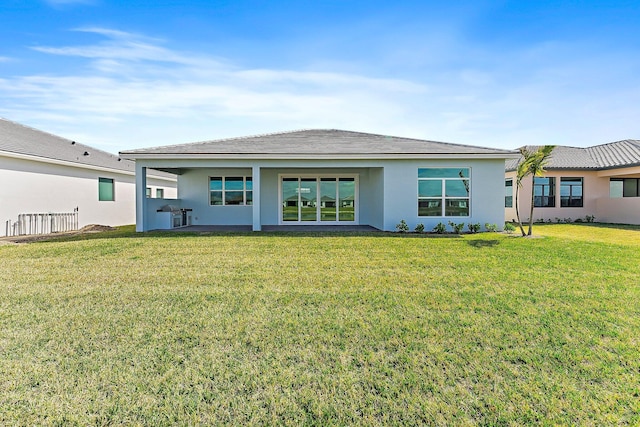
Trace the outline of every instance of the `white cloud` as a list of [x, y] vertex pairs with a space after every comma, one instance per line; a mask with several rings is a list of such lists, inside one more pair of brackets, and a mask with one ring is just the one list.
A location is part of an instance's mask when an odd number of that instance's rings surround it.
[[[37, 51], [55, 57], [72, 57], [86, 64], [62, 75], [26, 75], [0, 79], [0, 115], [113, 151], [149, 146], [302, 128], [338, 128], [471, 144], [510, 148], [526, 144], [546, 143], [588, 145], [639, 136], [629, 133], [638, 129], [636, 122], [640, 112], [640, 91], [624, 84], [601, 87], [597, 82], [606, 78], [623, 82], [637, 82], [637, 62], [612, 57], [562, 61], [572, 49], [552, 44], [536, 46], [515, 56], [485, 55], [483, 61], [492, 66], [480, 66], [472, 62], [458, 69], [430, 63], [423, 74], [412, 79], [377, 77], [364, 73], [290, 69], [244, 68], [223, 58], [167, 48], [162, 40], [113, 29], [86, 27], [75, 30], [104, 37], [104, 41], [86, 45], [33, 47]], [[618, 63], [616, 70], [610, 70], [605, 63]]]
[[[403, 122], [403, 117], [410, 114], [411, 99], [428, 93], [428, 88], [421, 84], [400, 79], [380, 78], [336, 72], [259, 69], [244, 69], [208, 56], [173, 51], [162, 46], [160, 41], [121, 31], [97, 28], [84, 28], [79, 30], [105, 36], [107, 40], [93, 45], [53, 47], [34, 47], [38, 51], [50, 55], [86, 58], [89, 68], [64, 76], [32, 75], [0, 80], [0, 93], [7, 101], [4, 110], [26, 112], [35, 106], [41, 120], [48, 116], [82, 126], [86, 123], [110, 123], [125, 129], [135, 127], [139, 121], [159, 120], [161, 126], [170, 120], [184, 122], [187, 128], [190, 121], [208, 122], [207, 133], [196, 139], [243, 134], [247, 131], [283, 130], [300, 127], [340, 127], [352, 129], [357, 125], [361, 130], [375, 126]], [[161, 143], [187, 142], [188, 139], [170, 140], [160, 131], [150, 129], [148, 134]], [[244, 122], [243, 131], [232, 131], [227, 128], [229, 122]], [[119, 149], [148, 144], [131, 140]]]

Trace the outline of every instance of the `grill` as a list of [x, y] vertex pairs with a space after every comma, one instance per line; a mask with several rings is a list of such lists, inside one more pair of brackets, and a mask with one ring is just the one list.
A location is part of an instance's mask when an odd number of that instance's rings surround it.
[[164, 213], [163, 216], [169, 213], [170, 217], [170, 227], [173, 228], [191, 225], [191, 215], [188, 213], [193, 211], [191, 210], [193, 209], [181, 208], [175, 205], [168, 204], [163, 206], [156, 211], [159, 213]]

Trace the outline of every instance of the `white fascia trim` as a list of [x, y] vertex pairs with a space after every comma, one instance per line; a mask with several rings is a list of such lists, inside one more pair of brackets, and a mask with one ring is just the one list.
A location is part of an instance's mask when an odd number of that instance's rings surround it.
[[227, 160], [273, 160], [356, 160], [364, 159], [369, 160], [420, 159], [510, 159], [520, 158], [520, 153], [488, 154], [477, 153], [478, 154], [367, 154], [308, 154], [304, 155], [298, 154], [124, 154], [122, 157], [129, 160], [145, 160], [149, 159], [158, 160], [200, 160], [204, 159]]
[[[113, 173], [124, 175], [135, 176], [135, 171], [128, 171], [105, 167], [83, 164], [61, 160], [47, 158], [23, 154], [4, 151], [0, 151], [0, 155], [6, 157], [32, 161], [43, 163], [72, 167], [77, 168]], [[171, 182], [176, 182], [177, 179], [149, 174], [147, 176], [156, 179]]]

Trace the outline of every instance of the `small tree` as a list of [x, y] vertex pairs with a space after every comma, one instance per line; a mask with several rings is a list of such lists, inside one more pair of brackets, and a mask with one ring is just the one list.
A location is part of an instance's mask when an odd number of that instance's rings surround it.
[[545, 168], [548, 163], [549, 158], [555, 146], [549, 145], [545, 145], [537, 150], [529, 161], [529, 171], [532, 176], [531, 201], [528, 233], [529, 237], [532, 233], [533, 216], [535, 196], [535, 183], [533, 182], [537, 176], [542, 176], [545, 172]]
[[528, 156], [528, 152], [525, 147], [521, 147], [519, 150], [522, 157], [519, 162], [517, 166], [516, 175], [516, 188], [515, 199], [516, 219], [522, 235], [523, 236], [527, 235], [526, 234], [521, 222], [519, 210], [519, 192], [522, 187], [522, 181], [528, 175], [527, 165], [525, 160]]
[[[522, 158], [518, 165], [516, 173], [516, 215], [519, 227], [523, 236], [532, 234], [533, 217], [535, 197], [535, 185], [534, 183], [535, 177], [543, 175], [550, 156], [555, 146], [551, 145], [540, 146], [537, 150], [530, 150], [525, 147], [519, 149]], [[531, 203], [528, 230], [526, 235], [520, 219], [518, 201], [519, 190], [522, 186], [522, 182], [526, 176], [532, 176]]]

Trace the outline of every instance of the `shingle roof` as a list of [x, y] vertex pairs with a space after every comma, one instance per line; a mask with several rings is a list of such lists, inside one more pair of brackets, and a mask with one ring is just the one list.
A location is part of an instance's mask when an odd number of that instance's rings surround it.
[[130, 172], [135, 172], [135, 163], [128, 160], [122, 159], [115, 155], [48, 133], [4, 119], [0, 117], [0, 151], [74, 163], [89, 166], [114, 169]]
[[[630, 167], [640, 165], [640, 141], [636, 140], [624, 140], [585, 148], [562, 146], [556, 146], [553, 151], [545, 170], [561, 169], [599, 170], [623, 167]], [[505, 170], [510, 171], [515, 170], [520, 159], [511, 159], [506, 161]], [[530, 150], [535, 150], [540, 146], [527, 146], [526, 148]]]
[[513, 155], [513, 151], [399, 137], [331, 129], [312, 129], [216, 140], [125, 151], [120, 152], [123, 157], [134, 158], [139, 154], [150, 155], [274, 155], [299, 155], [303, 156], [326, 155], [345, 155], [444, 154], [476, 154], [495, 155], [508, 157]]

